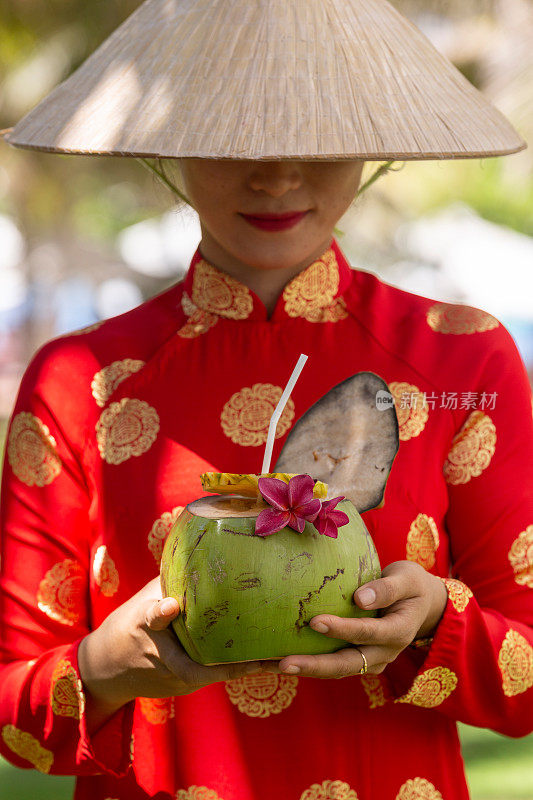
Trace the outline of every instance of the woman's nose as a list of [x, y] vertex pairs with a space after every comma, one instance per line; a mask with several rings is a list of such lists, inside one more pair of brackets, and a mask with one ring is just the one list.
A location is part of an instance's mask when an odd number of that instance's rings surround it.
[[299, 165], [297, 163], [288, 161], [272, 161], [268, 162], [259, 162], [253, 167], [249, 177], [249, 184], [252, 189], [256, 191], [264, 191], [268, 194], [275, 197], [280, 196], [291, 190], [299, 188], [302, 182], [302, 178]]

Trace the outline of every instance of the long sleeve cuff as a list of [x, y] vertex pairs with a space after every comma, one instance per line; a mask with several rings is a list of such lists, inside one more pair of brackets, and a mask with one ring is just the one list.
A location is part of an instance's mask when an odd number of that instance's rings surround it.
[[466, 585], [456, 579], [446, 579], [448, 602], [431, 644], [422, 656], [423, 648], [404, 653], [386, 672], [388, 689], [394, 702], [407, 703], [424, 708], [436, 709], [456, 719], [472, 725], [490, 728], [510, 736], [523, 736], [531, 732], [533, 716], [533, 632], [523, 623], [508, 620], [501, 613], [481, 608]]
[[79, 740], [76, 755], [76, 762], [79, 767], [89, 766], [91, 775], [96, 771], [118, 777], [123, 777], [131, 766], [133, 755], [133, 720], [135, 705], [135, 701], [131, 701], [119, 709], [96, 731], [90, 734], [87, 729], [86, 700], [83, 684], [80, 678], [77, 656], [80, 639], [75, 645], [74, 666], [81, 694], [80, 699]]
[[42, 772], [63, 775], [83, 775], [108, 774], [117, 777], [123, 777], [131, 766], [134, 700], [121, 708], [94, 733], [88, 734], [86, 718], [86, 698], [79, 671], [77, 655], [81, 638], [72, 643], [55, 648], [30, 661], [16, 661], [1, 665], [0, 690], [0, 751], [9, 761], [22, 768], [33, 767]]

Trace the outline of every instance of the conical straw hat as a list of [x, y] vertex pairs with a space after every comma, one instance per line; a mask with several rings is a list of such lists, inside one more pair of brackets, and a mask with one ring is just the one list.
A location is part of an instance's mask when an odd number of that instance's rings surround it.
[[104, 155], [254, 159], [334, 159], [399, 160], [482, 157], [513, 153], [527, 146], [504, 116], [482, 96], [418, 29], [385, 0], [146, 0], [70, 77], [52, 91], [4, 137], [12, 145], [53, 152]]

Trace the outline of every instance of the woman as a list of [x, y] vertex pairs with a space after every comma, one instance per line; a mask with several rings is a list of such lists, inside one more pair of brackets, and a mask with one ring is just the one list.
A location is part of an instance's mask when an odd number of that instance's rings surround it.
[[[529, 383], [512, 339], [494, 317], [475, 309], [439, 303], [394, 289], [366, 272], [351, 270], [331, 232], [358, 189], [363, 160], [292, 159], [186, 157], [181, 161], [186, 194], [200, 215], [203, 237], [184, 281], [129, 313], [47, 344], [35, 357], [24, 378], [11, 422], [3, 480], [2, 617], [4, 624], [0, 720], [2, 754], [20, 766], [78, 775], [76, 798], [178, 797], [182, 800], [332, 799], [468, 798], [455, 723], [458, 719], [518, 737], [531, 731], [533, 696], [533, 605], [531, 569], [533, 431]], [[175, 600], [161, 598], [156, 575], [164, 538], [182, 506], [199, 495], [198, 474], [210, 470], [258, 472], [271, 411], [302, 348], [311, 355], [279, 424], [274, 459], [279, 456], [286, 434], [311, 405], [348, 376], [369, 369], [385, 379], [396, 399], [401, 445], [388, 482], [384, 506], [364, 514], [384, 567], [382, 576], [354, 594], [359, 607], [382, 610], [379, 619], [346, 620], [320, 614], [310, 622], [319, 632], [346, 640], [347, 648], [326, 656], [286, 656], [282, 661], [203, 667], [187, 658], [168, 626], [179, 611]], [[299, 213], [266, 229], [260, 215]]]

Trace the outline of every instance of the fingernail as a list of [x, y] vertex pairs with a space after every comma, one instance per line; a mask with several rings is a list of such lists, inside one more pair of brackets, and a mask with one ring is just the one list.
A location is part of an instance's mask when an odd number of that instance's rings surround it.
[[310, 627], [314, 630], [321, 633], [325, 633], [329, 631], [329, 627], [323, 623], [321, 622], [310, 622]]
[[357, 596], [359, 601], [362, 605], [369, 605], [373, 603], [376, 599], [376, 594], [374, 590], [370, 588], [364, 588], [357, 592]]
[[300, 668], [298, 666], [294, 665], [290, 665], [282, 670], [283, 673], [290, 674], [297, 674], [300, 672]]
[[176, 605], [175, 601], [171, 598], [166, 598], [161, 601], [159, 605], [159, 609], [162, 614], [165, 615], [173, 613], [176, 609]]

